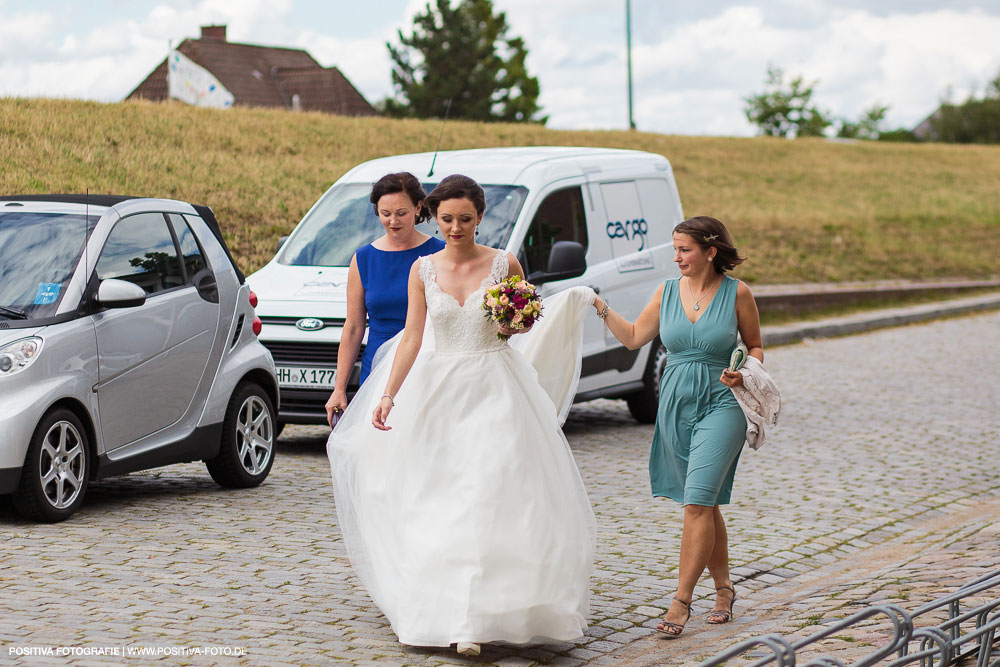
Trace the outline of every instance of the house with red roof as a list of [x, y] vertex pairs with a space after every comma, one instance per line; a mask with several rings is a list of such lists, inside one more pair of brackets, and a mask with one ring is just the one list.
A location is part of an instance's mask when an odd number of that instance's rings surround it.
[[[306, 50], [237, 43], [227, 41], [225, 25], [202, 26], [200, 39], [185, 39], [176, 49], [175, 59], [193, 63], [206, 71], [232, 95], [232, 106], [266, 107], [323, 112], [350, 116], [379, 115], [374, 108], [336, 67], [323, 68]], [[163, 101], [171, 97], [167, 74], [171, 69], [171, 60], [168, 56], [125, 98]]]

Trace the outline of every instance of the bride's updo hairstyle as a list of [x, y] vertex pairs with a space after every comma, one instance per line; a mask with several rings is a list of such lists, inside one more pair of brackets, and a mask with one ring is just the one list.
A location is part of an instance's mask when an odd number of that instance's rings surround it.
[[710, 248], [716, 248], [716, 253], [713, 261], [714, 269], [720, 274], [733, 269], [738, 265], [744, 262], [747, 258], [740, 256], [725, 225], [717, 219], [709, 216], [698, 216], [687, 219], [680, 223], [673, 229], [673, 233], [679, 233], [688, 235], [701, 247], [706, 251]]
[[[377, 216], [378, 214], [378, 201], [385, 195], [400, 193], [405, 193], [415, 207], [426, 199], [426, 193], [417, 178], [409, 172], [399, 172], [385, 175], [373, 184], [370, 196], [370, 201]], [[425, 204], [416, 212], [414, 223], [418, 224], [430, 219], [431, 215]]]
[[436, 217], [439, 205], [442, 201], [465, 198], [472, 202], [478, 214], [482, 215], [485, 210], [485, 195], [481, 186], [474, 179], [455, 173], [444, 178], [440, 182], [425, 199], [425, 205], [431, 216]]

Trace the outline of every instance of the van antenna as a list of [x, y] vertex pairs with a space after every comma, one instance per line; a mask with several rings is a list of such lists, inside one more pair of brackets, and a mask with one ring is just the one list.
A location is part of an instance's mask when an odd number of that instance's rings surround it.
[[446, 111], [444, 119], [442, 123], [441, 129], [436, 147], [435, 148], [431, 166], [427, 176], [429, 178], [433, 176], [437, 153], [443, 136], [444, 127], [449, 115], [452, 98], [448, 98], [446, 106]]

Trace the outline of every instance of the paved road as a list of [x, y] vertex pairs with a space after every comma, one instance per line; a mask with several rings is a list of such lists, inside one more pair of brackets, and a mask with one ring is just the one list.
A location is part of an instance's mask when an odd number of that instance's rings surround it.
[[[685, 664], [762, 628], [802, 628], [815, 621], [810, 604], [829, 614], [830, 600], [849, 591], [868, 596], [860, 581], [898, 580], [870, 565], [868, 555], [882, 549], [915, 549], [910, 566], [939, 563], [934, 550], [960, 550], [967, 539], [983, 556], [969, 567], [1000, 567], [994, 544], [977, 507], [992, 507], [1000, 517], [1000, 474], [997, 463], [1000, 434], [1000, 403], [995, 384], [1000, 313], [993, 313], [769, 350], [766, 362], [786, 398], [781, 425], [761, 452], [744, 452], [728, 517], [739, 595], [737, 624], [711, 629], [701, 620], [711, 601], [695, 600], [695, 618], [684, 638], [668, 643], [652, 634], [655, 621], [669, 603], [679, 547], [680, 510], [670, 502], [649, 498], [645, 462], [652, 428], [633, 424], [621, 402], [599, 401], [574, 408], [565, 429], [583, 473], [600, 523], [590, 631], [579, 642], [526, 648], [487, 647], [480, 660], [464, 660], [447, 651], [402, 648], [352, 575], [338, 534], [320, 428], [290, 428], [279, 442], [279, 458], [268, 482], [256, 491], [233, 492], [216, 488], [201, 465], [188, 464], [93, 484], [87, 505], [71, 522], [50, 526], [20, 522], [7, 504], [0, 507], [0, 538], [3, 542], [0, 602], [0, 664], [192, 664], [321, 665], [339, 661], [357, 664]], [[133, 651], [150, 646], [158, 655], [125, 658], [85, 654]], [[195, 654], [199, 651], [246, 653], [240, 657]], [[73, 655], [44, 657], [36, 654], [61, 649]], [[948, 527], [955, 523], [974, 526], [962, 532]]]

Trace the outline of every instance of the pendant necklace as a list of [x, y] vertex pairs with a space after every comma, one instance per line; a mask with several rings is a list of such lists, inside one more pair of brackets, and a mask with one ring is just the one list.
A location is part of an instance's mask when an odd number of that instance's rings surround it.
[[[693, 306], [693, 310], [697, 312], [700, 310], [700, 301], [706, 297], [711, 288], [714, 284], [714, 280], [711, 286], [703, 293], [701, 297], [696, 300]], [[693, 289], [689, 278], [689, 291], [693, 299], [694, 297]]]

